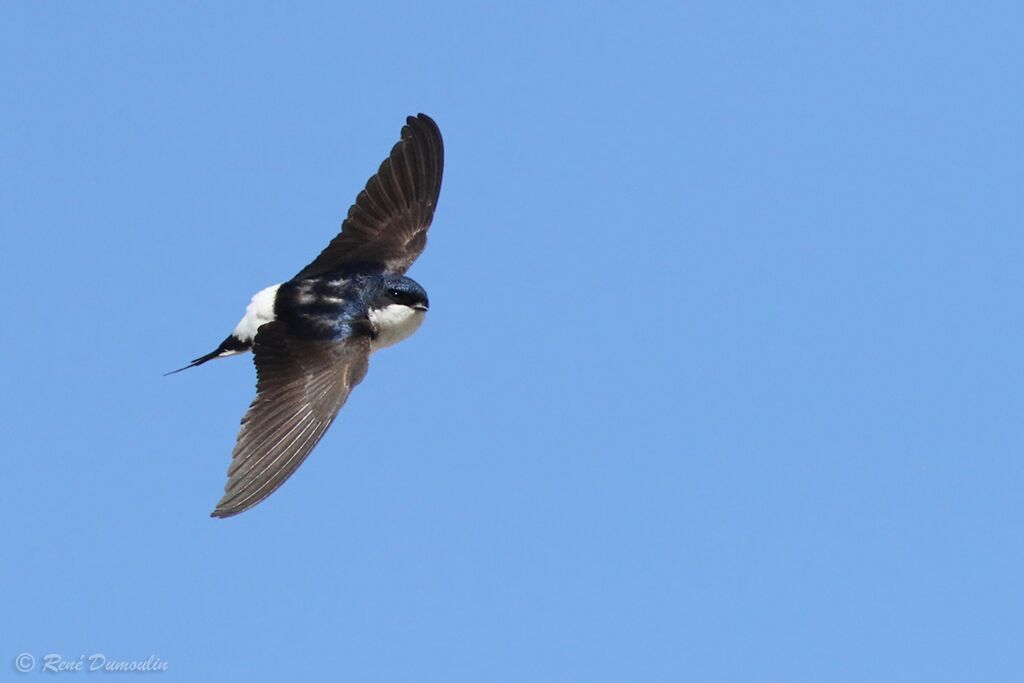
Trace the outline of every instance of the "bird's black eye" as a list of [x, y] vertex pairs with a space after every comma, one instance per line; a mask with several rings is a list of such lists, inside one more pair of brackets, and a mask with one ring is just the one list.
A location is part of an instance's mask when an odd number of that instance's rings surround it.
[[397, 299], [401, 296], [401, 293], [396, 289], [391, 289], [390, 291], [389, 289], [389, 294], [393, 297]]

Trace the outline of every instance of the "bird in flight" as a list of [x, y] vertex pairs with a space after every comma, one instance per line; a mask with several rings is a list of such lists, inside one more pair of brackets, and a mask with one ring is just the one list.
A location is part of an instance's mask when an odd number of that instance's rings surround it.
[[432, 119], [423, 113], [407, 119], [400, 138], [352, 205], [337, 237], [308, 265], [289, 281], [265, 288], [253, 296], [236, 328], [215, 350], [192, 361], [174, 373], [214, 360], [252, 350], [257, 374], [257, 394], [243, 418], [228, 471], [225, 492], [210, 516], [225, 518], [243, 512], [267, 498], [300, 466], [332, 423], [353, 388], [365, 378], [371, 353], [409, 338], [422, 323], [429, 304], [424, 288], [404, 274], [423, 251], [439, 195], [443, 170], [443, 144], [440, 130]]

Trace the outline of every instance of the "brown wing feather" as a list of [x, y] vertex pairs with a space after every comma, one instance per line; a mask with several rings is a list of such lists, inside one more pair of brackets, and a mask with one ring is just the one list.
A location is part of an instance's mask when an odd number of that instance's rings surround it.
[[401, 138], [358, 196], [341, 227], [341, 231], [316, 259], [296, 275], [296, 280], [346, 268], [373, 267], [395, 274], [404, 274], [425, 248], [427, 234], [439, 196], [443, 172], [444, 159], [443, 142], [439, 128], [433, 120], [424, 114], [409, 118], [401, 133]]
[[358, 337], [339, 343], [299, 341], [288, 336], [284, 321], [279, 320], [261, 326], [254, 342], [254, 359], [257, 370], [257, 395], [243, 419], [229, 469], [225, 492], [211, 516], [226, 517], [237, 514], [259, 503], [276, 490], [301, 464], [321, 438], [345, 402], [350, 392], [365, 376], [370, 351], [368, 338]]

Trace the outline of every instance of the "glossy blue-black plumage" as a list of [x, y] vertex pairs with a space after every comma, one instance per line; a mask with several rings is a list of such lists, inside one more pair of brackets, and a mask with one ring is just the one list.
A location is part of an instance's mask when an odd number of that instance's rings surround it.
[[291, 334], [299, 338], [310, 340], [337, 341], [360, 335], [373, 337], [375, 333], [369, 319], [369, 310], [382, 308], [393, 303], [428, 306], [426, 291], [417, 283], [408, 277], [382, 274], [361, 274], [329, 275], [320, 277], [292, 280], [281, 285], [275, 301], [275, 316], [286, 323]]

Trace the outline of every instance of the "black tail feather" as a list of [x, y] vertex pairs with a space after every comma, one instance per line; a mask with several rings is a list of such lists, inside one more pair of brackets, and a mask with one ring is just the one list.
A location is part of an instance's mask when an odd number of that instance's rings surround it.
[[187, 365], [172, 371], [165, 373], [164, 376], [169, 376], [202, 364], [217, 357], [226, 352], [241, 352], [251, 348], [251, 342], [244, 342], [230, 334], [214, 351], [194, 359]]
[[163, 374], [167, 376], [175, 374], [187, 369], [198, 366], [219, 356], [221, 351], [219, 349], [193, 360], [187, 365], [172, 371]]

